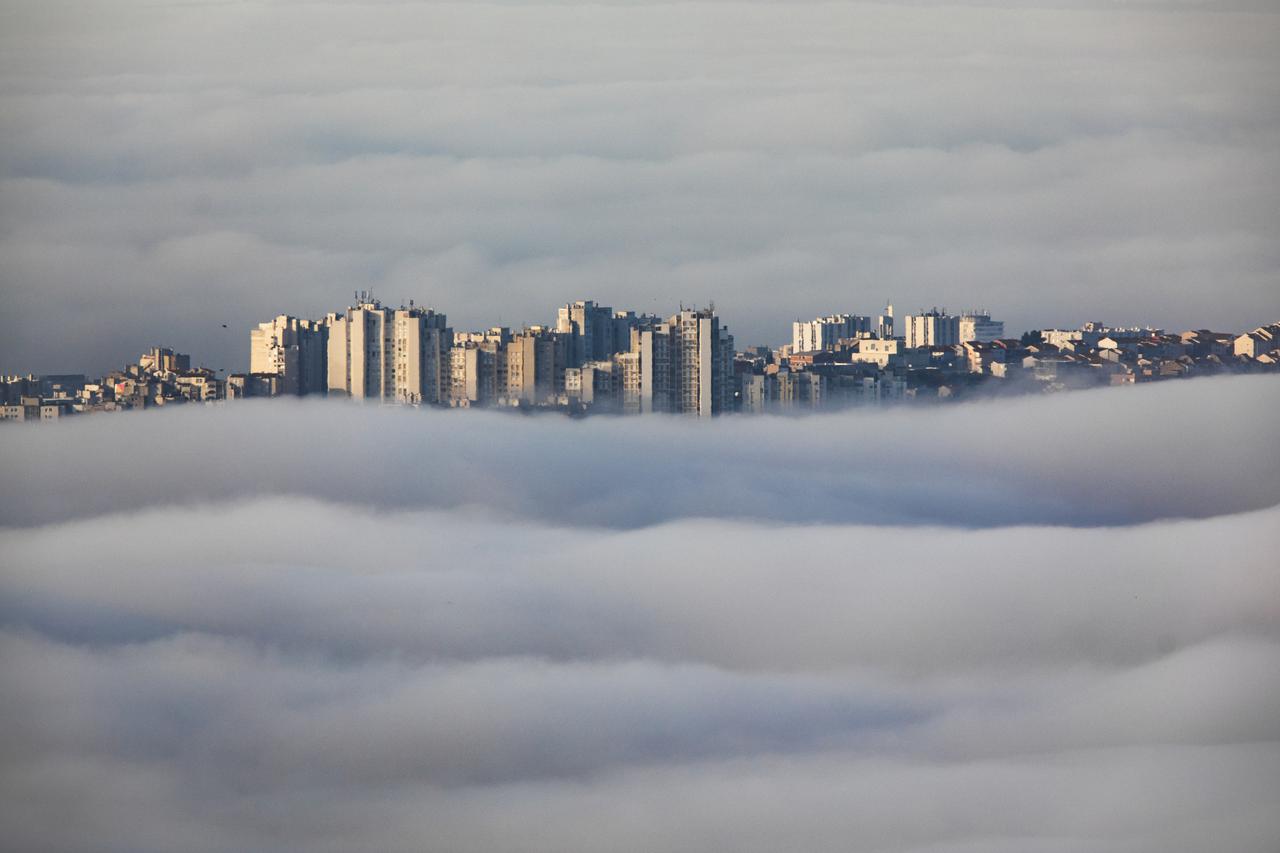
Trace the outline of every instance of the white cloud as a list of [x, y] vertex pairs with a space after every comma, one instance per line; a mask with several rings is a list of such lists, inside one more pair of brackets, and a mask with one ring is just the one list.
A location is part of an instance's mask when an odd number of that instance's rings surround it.
[[[855, 849], [1191, 849], [1222, 832], [1233, 849], [1261, 851], [1278, 827], [1268, 803], [1274, 791], [1280, 587], [1266, 554], [1274, 545], [1277, 512], [1093, 532], [1029, 528], [977, 531], [845, 527], [775, 528], [724, 522], [667, 525], [626, 533], [519, 527], [454, 512], [355, 517], [342, 508], [275, 499], [215, 508], [168, 509], [4, 534], [3, 689], [3, 787], [9, 838], [31, 849], [167, 849], [186, 834], [196, 849], [416, 848], [426, 831], [444, 849], [678, 849], [693, 836], [704, 846], [770, 850], [788, 833], [804, 849], [829, 849], [857, 825]], [[54, 829], [38, 817], [68, 804]]]
[[805, 418], [726, 418], [712, 427], [675, 418], [591, 418], [571, 423], [558, 416], [524, 418], [495, 412], [378, 409], [335, 400], [274, 400], [79, 419], [50, 430], [18, 430], [6, 437], [8, 473], [24, 486], [0, 495], [0, 524], [26, 524], [173, 502], [215, 500], [258, 494], [298, 495], [381, 508], [478, 506], [501, 515], [564, 524], [633, 527], [684, 517], [749, 518], [790, 522], [1116, 525], [1169, 517], [1200, 517], [1262, 508], [1280, 501], [1280, 462], [1271, 451], [1277, 390], [1273, 376], [1210, 379], [1040, 397], [1017, 397], [989, 404], [852, 411]]
[[1273, 803], [1280, 780], [1280, 577], [1274, 567], [1280, 509], [1268, 432], [1276, 382], [1259, 376], [906, 411], [714, 421], [527, 418], [281, 403], [86, 418], [5, 435], [6, 497], [0, 539], [0, 816], [9, 845], [23, 850], [672, 850], [1119, 851], [1269, 850], [1280, 830]]

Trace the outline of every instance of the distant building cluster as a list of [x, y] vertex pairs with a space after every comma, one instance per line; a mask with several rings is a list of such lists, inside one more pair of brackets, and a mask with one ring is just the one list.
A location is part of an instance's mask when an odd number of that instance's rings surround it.
[[455, 333], [443, 313], [413, 304], [392, 308], [360, 291], [350, 307], [315, 320], [282, 315], [249, 330], [250, 371], [223, 377], [171, 349], [155, 347], [132, 364], [90, 383], [83, 375], [0, 377], [0, 416], [9, 421], [51, 421], [71, 414], [256, 397], [327, 396], [410, 406], [484, 407], [634, 414], [660, 412], [707, 417], [734, 412], [757, 413], [815, 410], [916, 399], [937, 399], [1126, 384], [1195, 375], [1280, 369], [1280, 323], [1238, 335], [1196, 329], [1173, 334], [1151, 327], [1119, 328], [1091, 322], [1077, 329], [1045, 329], [1005, 338], [1004, 325], [983, 309], [952, 314], [936, 308], [895, 318], [892, 304], [879, 315], [835, 314], [793, 323], [791, 343], [778, 348], [749, 347], [741, 351], [713, 308], [683, 308], [666, 318], [580, 301], [559, 308], [555, 324]]
[[137, 362], [92, 381], [84, 375], [0, 376], [0, 421], [50, 421], [73, 414], [138, 409], [180, 403], [214, 401], [225, 398], [226, 383], [210, 368], [191, 368], [189, 356], [167, 348], [157, 347], [141, 355]]
[[684, 309], [668, 318], [619, 311], [584, 300], [560, 308], [555, 326], [530, 326], [518, 331], [501, 326], [478, 332], [453, 332], [442, 313], [416, 306], [389, 308], [366, 293], [359, 293], [355, 305], [314, 322], [283, 315], [251, 331], [251, 372], [227, 377], [228, 397], [320, 394], [411, 405], [545, 407], [630, 413], [665, 412], [711, 415], [734, 410], [734, 340], [711, 309]]

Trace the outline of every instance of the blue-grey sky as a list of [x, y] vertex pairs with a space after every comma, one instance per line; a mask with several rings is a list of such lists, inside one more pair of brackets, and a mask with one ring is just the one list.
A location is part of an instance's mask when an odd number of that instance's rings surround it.
[[581, 297], [656, 312], [713, 300], [741, 343], [785, 341], [791, 319], [835, 311], [986, 306], [1016, 330], [1092, 320], [1235, 330], [1280, 318], [1280, 179], [1275, 154], [1280, 141], [1280, 17], [1271, 3], [648, 3], [4, 2], [0, 4], [0, 371], [97, 371], [126, 361], [151, 344], [176, 345], [212, 367], [245, 368], [249, 325], [283, 311], [313, 316], [346, 305], [354, 288], [371, 288], [391, 302], [412, 298], [446, 311], [457, 328], [551, 320], [556, 305]]

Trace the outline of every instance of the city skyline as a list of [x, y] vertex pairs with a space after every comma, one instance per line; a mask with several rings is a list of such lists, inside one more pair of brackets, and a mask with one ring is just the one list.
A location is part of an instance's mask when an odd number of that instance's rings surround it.
[[554, 324], [455, 331], [444, 311], [414, 303], [386, 306], [370, 291], [355, 291], [348, 307], [313, 320], [283, 313], [248, 330], [249, 372], [230, 373], [193, 363], [190, 354], [155, 346], [131, 363], [95, 378], [82, 374], [0, 374], [0, 420], [45, 422], [80, 413], [113, 412], [191, 402], [213, 403], [256, 397], [336, 397], [383, 404], [459, 408], [510, 408], [584, 414], [638, 415], [660, 413], [709, 417], [734, 414], [799, 413], [927, 400], [948, 401], [1126, 385], [1191, 377], [1280, 371], [1280, 322], [1237, 333], [1198, 328], [1172, 332], [1149, 326], [1113, 327], [1094, 320], [1074, 329], [1038, 329], [1011, 336], [987, 308], [953, 313], [937, 308], [902, 315], [889, 303], [879, 315], [831, 314], [792, 323], [792, 341], [777, 348], [738, 345], [714, 306], [681, 309], [666, 317], [579, 300], [558, 307]]
[[[120, 355], [106, 362], [89, 364], [75, 362], [71, 357], [59, 354], [68, 348], [60, 346], [49, 359], [37, 364], [35, 357], [24, 354], [0, 362], [0, 374], [97, 372], [124, 363], [146, 348], [157, 345], [176, 346], [196, 355], [201, 362], [227, 374], [250, 372], [250, 355], [240, 338], [241, 330], [219, 318], [239, 312], [223, 311], [210, 313], [209, 328], [190, 337], [213, 344], [203, 349], [158, 331], [140, 333], [136, 340], [112, 342], [107, 349]], [[1101, 320], [1117, 328], [1144, 327], [1166, 329], [1208, 328], [1229, 331], [1246, 331], [1280, 316], [1280, 295], [1271, 310], [1240, 311], [1242, 322], [1232, 325], [1214, 324], [1193, 316], [1186, 323], [1158, 323], [1159, 311], [1116, 318], [1105, 311], [1076, 306], [1071, 314], [1080, 320], [1062, 323], [1050, 322], [1033, 308], [1001, 305], [999, 312], [1010, 333], [1016, 337], [1024, 332], [1048, 328], [1075, 328]], [[792, 340], [792, 323], [847, 311], [865, 311], [870, 318], [882, 313], [886, 304], [895, 306], [899, 314], [923, 314], [936, 309], [956, 314], [966, 311], [990, 311], [986, 308], [964, 308], [988, 304], [981, 296], [952, 302], [927, 297], [918, 304], [909, 304], [881, 297], [877, 300], [853, 300], [857, 305], [821, 305], [809, 315], [783, 312], [765, 325], [772, 333], [751, 338], [738, 331], [734, 337], [740, 345], [777, 347]], [[475, 331], [498, 327], [517, 329], [540, 326], [555, 327], [554, 311], [532, 312], [538, 319], [511, 324], [499, 313], [487, 319], [470, 310], [435, 303], [421, 294], [384, 303], [405, 308], [412, 304], [442, 309], [451, 317], [475, 317], [477, 322], [457, 325]], [[704, 300], [678, 299], [670, 305], [626, 305], [633, 310], [666, 314], [679, 305], [725, 305], [724, 300], [714, 297]], [[291, 316], [314, 322], [333, 310], [333, 301], [313, 311], [277, 311], [273, 316]], [[383, 295], [373, 288], [365, 288], [366, 294], [383, 302]], [[602, 298], [592, 298], [598, 304], [616, 304]], [[247, 329], [263, 321], [259, 318], [245, 325]], [[340, 293], [353, 293], [349, 287]], [[1013, 317], [1028, 318], [1016, 322]], [[337, 302], [345, 297], [336, 294]]]
[[[123, 353], [119, 359], [102, 364], [72, 364], [59, 358], [38, 365], [25, 358], [0, 363], [0, 375], [92, 373], [125, 364], [140, 351], [156, 346], [175, 347], [194, 354], [201, 364], [225, 374], [252, 372], [251, 349], [243, 344], [242, 333], [263, 323], [260, 317], [241, 328], [218, 322], [216, 337], [227, 342], [213, 350], [236, 354], [221, 359], [165, 332], [152, 332], [133, 342], [119, 342], [111, 347]], [[778, 330], [765, 341], [735, 333], [735, 343], [745, 346], [766, 346], [773, 349], [793, 341], [795, 324], [835, 316], [860, 316], [874, 320], [888, 308], [901, 316], [941, 312], [952, 316], [993, 315], [982, 297], [952, 304], [926, 299], [917, 305], [906, 305], [891, 298], [878, 302], [860, 302], [855, 305], [828, 305], [807, 316], [779, 317], [770, 325]], [[1010, 316], [1037, 316], [1037, 311], [1025, 309], [1009, 311], [1001, 304], [999, 312], [1001, 327], [1012, 337], [1044, 329], [1072, 329], [1099, 322], [1115, 328], [1178, 329], [1205, 329], [1241, 333], [1272, 322], [1280, 313], [1280, 303], [1272, 314], [1261, 312], [1245, 317], [1245, 322], [1235, 326], [1218, 326], [1192, 318], [1187, 324], [1162, 325], [1148, 316], [1119, 321], [1102, 311], [1077, 306], [1074, 313], [1083, 319], [1076, 323], [1034, 323], [1025, 326], [1006, 319]], [[420, 295], [389, 302], [373, 288], [348, 290], [351, 306], [367, 300], [388, 308], [416, 308], [442, 312], [460, 332], [478, 333], [497, 328], [519, 330], [533, 328], [555, 329], [557, 308], [542, 311], [537, 320], [515, 324], [503, 322], [500, 314], [473, 324], [457, 324], [453, 317], [474, 315], [474, 311], [456, 312], [455, 307], [436, 303]], [[641, 316], [664, 316], [686, 307], [709, 306], [719, 314], [724, 302], [712, 298], [705, 301], [678, 300], [671, 305], [651, 305], [647, 311], [631, 304], [621, 308]], [[319, 322], [335, 311], [332, 302], [313, 312], [276, 311], [271, 317], [288, 317], [307, 322]], [[612, 305], [606, 300], [593, 297], [586, 301], [599, 305]], [[577, 297], [572, 297], [562, 304], [571, 304]]]

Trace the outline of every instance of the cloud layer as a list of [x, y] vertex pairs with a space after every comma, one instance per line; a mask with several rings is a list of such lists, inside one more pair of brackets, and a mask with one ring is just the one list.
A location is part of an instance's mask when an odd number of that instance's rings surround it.
[[0, 815], [7, 848], [28, 851], [592, 850], [1141, 851], [1270, 851], [1280, 831], [1280, 576], [1275, 567], [1280, 497], [1270, 440], [1276, 381], [1251, 376], [938, 408], [716, 421], [531, 418], [285, 402], [102, 416], [7, 432], [1, 449], [7, 484], [0, 535]]
[[[724, 522], [670, 525], [625, 534], [519, 528], [430, 513], [356, 518], [336, 507], [273, 499], [216, 510], [157, 510], [0, 536], [9, 566], [3, 581], [3, 801], [10, 844], [25, 850], [554, 849], [778, 849], [984, 850], [1198, 850], [1211, 840], [1235, 851], [1266, 851], [1280, 829], [1272, 804], [1279, 777], [1280, 580], [1273, 567], [1277, 510], [1223, 519], [1088, 531], [1024, 528], [982, 532], [851, 527], [787, 530]], [[130, 532], [156, 531], [126, 559], [84, 556]]]
[[574, 525], [632, 528], [687, 517], [742, 518], [799, 523], [873, 523], [993, 526], [1013, 524], [1118, 525], [1171, 517], [1200, 517], [1262, 508], [1280, 502], [1280, 461], [1272, 451], [1280, 383], [1268, 375], [1166, 383], [1129, 389], [1102, 389], [1045, 398], [1016, 397], [989, 404], [866, 410], [799, 418], [729, 418], [712, 425], [674, 418], [590, 418], [580, 421], [489, 412], [362, 408], [343, 401], [264, 401], [68, 421], [51, 430], [16, 430], [6, 437], [8, 474], [24, 487], [0, 494], [0, 524], [33, 524], [123, 509], [266, 494], [297, 495], [380, 508], [475, 506], [504, 517]]
[[159, 342], [177, 345], [213, 367], [246, 368], [248, 326], [283, 311], [314, 315], [342, 306], [356, 287], [437, 305], [463, 327], [548, 321], [555, 306], [583, 296], [649, 311], [714, 299], [741, 342], [782, 342], [792, 317], [836, 310], [876, 311], [887, 297], [904, 309], [985, 303], [1014, 329], [1099, 320], [1237, 329], [1276, 319], [1277, 287], [1276, 63], [1273, 48], [1280, 20], [1268, 4], [784, 3], [272, 3], [8, 2], [0, 47], [0, 370], [103, 370]]

